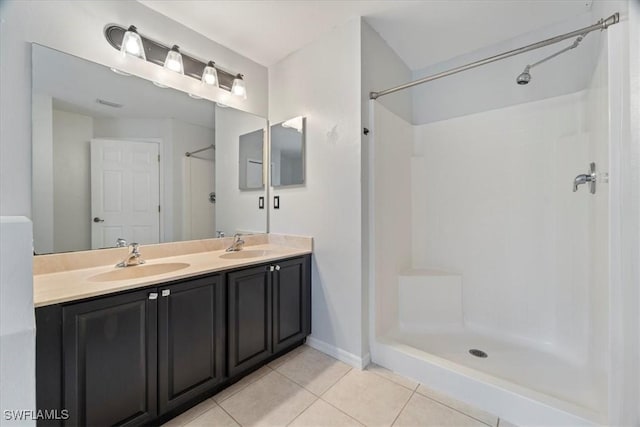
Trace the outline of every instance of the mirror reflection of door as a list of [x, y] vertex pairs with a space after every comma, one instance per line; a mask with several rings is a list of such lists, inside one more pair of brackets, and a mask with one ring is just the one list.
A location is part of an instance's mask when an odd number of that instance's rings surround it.
[[159, 148], [157, 143], [101, 139], [91, 139], [91, 217], [92, 224], [91, 233], [92, 249], [114, 246], [117, 238], [123, 238], [129, 242], [144, 244], [158, 243], [160, 234], [159, 171]]

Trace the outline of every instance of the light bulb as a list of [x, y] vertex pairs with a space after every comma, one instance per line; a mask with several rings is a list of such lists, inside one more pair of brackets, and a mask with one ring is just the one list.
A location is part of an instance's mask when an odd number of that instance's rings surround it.
[[125, 33], [122, 40], [121, 49], [120, 49], [123, 55], [128, 55], [136, 57], [142, 59], [146, 59], [146, 57], [141, 37], [137, 32], [136, 26], [131, 25]]
[[215, 67], [215, 63], [213, 61], [209, 61], [205, 67], [203, 71], [201, 81], [208, 85], [212, 85], [218, 87], [219, 85], [217, 71]]
[[238, 74], [234, 80], [232, 86], [231, 92], [235, 95], [242, 98], [246, 100], [247, 98], [247, 93], [245, 83], [243, 79], [243, 75], [242, 74]]
[[164, 63], [164, 67], [172, 71], [176, 72], [180, 74], [184, 74], [184, 69], [183, 65], [182, 56], [179, 51], [179, 47], [175, 44], [169, 51], [166, 58]]

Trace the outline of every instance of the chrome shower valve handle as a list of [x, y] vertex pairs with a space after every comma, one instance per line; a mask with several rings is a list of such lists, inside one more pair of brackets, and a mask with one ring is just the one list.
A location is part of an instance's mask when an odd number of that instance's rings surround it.
[[596, 183], [597, 179], [596, 170], [596, 165], [592, 162], [590, 165], [590, 171], [586, 174], [581, 174], [577, 176], [574, 180], [573, 185], [573, 192], [577, 192], [580, 185], [589, 183], [590, 193], [592, 194], [596, 194]]

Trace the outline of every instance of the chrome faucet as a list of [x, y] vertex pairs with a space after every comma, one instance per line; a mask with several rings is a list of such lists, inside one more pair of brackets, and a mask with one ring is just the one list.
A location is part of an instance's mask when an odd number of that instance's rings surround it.
[[139, 250], [139, 243], [132, 243], [128, 246], [132, 249], [131, 250], [125, 259], [116, 265], [116, 267], [127, 267], [135, 265], [140, 265], [146, 263], [141, 257]]
[[245, 243], [245, 241], [241, 238], [241, 234], [238, 233], [234, 235], [234, 240], [231, 246], [226, 249], [226, 252], [234, 252], [242, 250]]
[[125, 239], [121, 238], [117, 238], [116, 243], [116, 247], [127, 247], [128, 245], [127, 241]]

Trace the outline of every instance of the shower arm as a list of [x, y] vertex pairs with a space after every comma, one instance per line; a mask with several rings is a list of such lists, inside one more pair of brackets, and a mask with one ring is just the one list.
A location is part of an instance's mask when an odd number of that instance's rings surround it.
[[564, 53], [577, 47], [587, 34], [583, 34], [578, 37], [572, 44], [553, 54], [525, 67], [525, 71], [527, 72], [531, 69], [558, 56]]
[[370, 92], [369, 98], [374, 100], [382, 96], [435, 80], [497, 61], [504, 59], [560, 42], [564, 40], [579, 36], [583, 37], [590, 32], [598, 30], [606, 30], [610, 26], [619, 23], [619, 13], [616, 13], [605, 19], [600, 19], [597, 23], [587, 27], [557, 36], [538, 42], [493, 56], [435, 74], [404, 84], [378, 92]]

